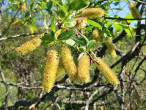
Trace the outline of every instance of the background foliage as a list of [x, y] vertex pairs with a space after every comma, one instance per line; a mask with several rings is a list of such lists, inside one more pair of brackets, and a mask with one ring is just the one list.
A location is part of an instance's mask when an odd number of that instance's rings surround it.
[[[130, 10], [121, 5], [124, 3], [128, 5], [130, 1], [124, 0], [2, 0], [0, 4], [1, 11], [0, 12], [0, 71], [1, 75], [0, 80], [0, 109], [11, 109], [9, 110], [18, 109], [34, 109], [38, 110], [53, 109], [59, 109], [63, 110], [68, 109], [91, 109], [108, 110], [119, 109], [124, 110], [128, 109], [142, 110], [145, 106], [145, 92], [144, 88], [146, 72], [145, 68], [145, 56], [146, 52], [145, 43], [145, 33], [146, 29], [145, 20], [145, 10], [144, 8], [146, 3], [144, 1], [133, 0], [142, 16], [140, 20], [133, 17], [131, 12], [125, 16], [118, 14], [124, 10]], [[58, 47], [58, 51], [63, 43], [67, 44], [71, 48], [76, 64], [77, 64], [79, 55], [85, 52], [92, 50], [95, 55], [101, 57], [112, 69], [118, 77], [120, 83], [117, 88], [109, 84], [96, 68], [95, 64], [91, 62], [90, 70], [91, 82], [84, 84], [75, 84], [70, 81], [66, 75], [61, 82], [56, 82], [53, 90], [49, 93], [44, 93], [41, 88], [44, 63], [47, 51], [51, 49], [54, 46]], [[75, 28], [76, 20], [74, 19], [80, 16], [83, 9], [100, 7], [105, 10], [105, 14], [103, 17], [96, 19], [88, 19], [86, 28], [79, 30]], [[22, 56], [16, 53], [15, 49], [26, 41], [33, 38], [37, 33], [45, 35], [41, 39], [42, 41], [41, 46], [34, 51]], [[111, 37], [118, 57], [113, 58], [107, 49], [105, 41]], [[92, 39], [92, 31], [96, 28], [100, 29], [101, 38], [99, 43]], [[13, 23], [18, 20], [17, 24]], [[59, 37], [56, 37], [58, 33]]]

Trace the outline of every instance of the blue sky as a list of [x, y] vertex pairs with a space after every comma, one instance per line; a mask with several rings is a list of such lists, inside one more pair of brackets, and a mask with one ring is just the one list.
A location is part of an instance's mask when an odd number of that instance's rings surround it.
[[[113, 4], [111, 4], [111, 7], [114, 8], [118, 8], [122, 9], [122, 11], [112, 10], [108, 11], [110, 12], [110, 17], [114, 17], [114, 15], [118, 15], [119, 17], [123, 18], [127, 15], [131, 13], [129, 7], [128, 1], [121, 0], [120, 4], [116, 6]], [[133, 21], [133, 23], [132, 21], [130, 25], [133, 26], [137, 23], [137, 21]]]
[[[109, 10], [110, 16], [110, 17], [114, 17], [114, 15], [117, 15], [121, 17], [122, 18], [123, 18], [127, 15], [131, 13], [128, 6], [128, 1], [122, 0], [120, 0], [120, 4], [116, 6], [113, 4], [111, 4], [111, 8], [118, 8], [122, 9], [122, 11], [114, 10]], [[4, 8], [8, 5], [8, 1], [6, 0], [4, 0], [5, 4], [6, 5], [1, 6]], [[138, 22], [136, 21], [134, 21], [129, 25], [133, 26]]]

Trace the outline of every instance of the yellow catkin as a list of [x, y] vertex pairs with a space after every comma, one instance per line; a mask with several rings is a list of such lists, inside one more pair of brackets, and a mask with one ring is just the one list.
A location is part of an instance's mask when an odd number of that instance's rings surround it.
[[100, 34], [98, 29], [96, 28], [95, 28], [92, 33], [94, 41], [95, 39], [97, 44], [98, 43], [100, 42]]
[[88, 55], [86, 54], [85, 54], [79, 59], [78, 66], [78, 77], [77, 75], [79, 82], [86, 83], [88, 83], [90, 80], [90, 75], [89, 71], [90, 65], [90, 60]]
[[56, 76], [59, 60], [57, 55], [58, 55], [56, 50], [50, 50], [47, 52], [47, 56], [45, 66], [44, 68], [43, 79], [42, 83], [44, 87], [45, 92], [48, 92], [49, 93], [54, 86], [55, 80], [56, 80]]
[[67, 46], [63, 45], [61, 49], [61, 56], [63, 65], [66, 72], [71, 80], [76, 81], [77, 72], [77, 68], [73, 59], [73, 57], [71, 53], [71, 51]]
[[36, 34], [35, 37], [37, 38], [41, 38], [45, 35], [43, 34]]
[[40, 47], [41, 41], [41, 39], [39, 38], [33, 38], [33, 39], [26, 42], [19, 47], [18, 47], [15, 49], [17, 53], [24, 55], [29, 52], [35, 50], [39, 45]]
[[96, 58], [97, 65], [96, 63], [98, 69], [101, 73], [106, 79], [110, 84], [115, 85], [115, 86], [119, 84], [119, 81], [117, 77], [108, 65], [107, 65], [100, 57]]
[[87, 18], [85, 17], [79, 17], [75, 19], [76, 21], [76, 23], [75, 28], [80, 29], [82, 29], [86, 27], [87, 23]]
[[23, 11], [26, 11], [26, 4], [24, 2], [21, 6], [21, 14], [23, 14]]
[[113, 45], [111, 41], [106, 41], [105, 43], [109, 51], [112, 56], [112, 57], [116, 57], [117, 55]]
[[20, 22], [20, 20], [17, 20], [13, 22], [12, 25], [13, 26], [17, 26]]
[[58, 81], [62, 79], [62, 78], [65, 74], [64, 65], [63, 67], [62, 60], [60, 60], [59, 63], [58, 69], [57, 70], [56, 81]]
[[[34, 33], [34, 29], [30, 27], [30, 33]], [[34, 35], [31, 36], [34, 37]]]
[[132, 2], [130, 2], [129, 6], [132, 14], [134, 18], [137, 18], [135, 19], [140, 18], [141, 18], [141, 16], [139, 10], [136, 8], [134, 3]]
[[89, 19], [94, 19], [102, 17], [105, 13], [105, 11], [101, 8], [88, 8], [83, 10], [82, 11], [82, 15], [83, 17], [87, 17]]

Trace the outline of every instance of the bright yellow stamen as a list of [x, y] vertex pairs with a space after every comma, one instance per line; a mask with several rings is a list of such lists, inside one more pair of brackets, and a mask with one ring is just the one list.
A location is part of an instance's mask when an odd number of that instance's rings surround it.
[[39, 38], [33, 38], [33, 39], [26, 42], [19, 47], [18, 47], [15, 49], [17, 53], [18, 52], [20, 54], [24, 55], [29, 52], [35, 50], [39, 45], [40, 47], [41, 41], [41, 39]]
[[88, 8], [83, 10], [82, 11], [82, 15], [83, 17], [87, 17], [89, 19], [94, 19], [102, 17], [105, 13], [105, 11], [101, 8]]
[[77, 71], [77, 69], [75, 63], [73, 59], [73, 57], [70, 50], [67, 46], [63, 46], [61, 49], [61, 56], [63, 65], [66, 72], [71, 79], [71, 80], [76, 81]]
[[49, 93], [53, 87], [56, 79], [57, 70], [59, 61], [57, 54], [57, 51], [55, 50], [51, 50], [47, 52], [47, 56], [44, 70], [43, 79], [43, 83], [42, 81], [45, 91]]
[[112, 57], [116, 57], [117, 55], [114, 47], [111, 41], [109, 41], [105, 42], [105, 43], [109, 51], [112, 56]]
[[129, 5], [131, 12], [134, 18], [141, 18], [141, 16], [139, 10], [136, 8], [134, 3], [132, 1]]
[[60, 59], [59, 64], [57, 71], [56, 81], [63, 79], [62, 78], [62, 76], [66, 75], [65, 74], [64, 65], [63, 67], [62, 60], [61, 61]]
[[90, 65], [90, 60], [88, 55], [86, 54], [85, 54], [79, 59], [78, 68], [78, 78], [79, 82], [88, 83], [90, 80], [90, 75], [89, 71]]
[[76, 21], [76, 25], [74, 26], [78, 29], [82, 29], [86, 27], [87, 23], [87, 18], [85, 17], [79, 17], [75, 19]]
[[100, 42], [100, 34], [98, 29], [96, 28], [95, 28], [92, 33], [94, 41], [95, 39], [97, 44], [98, 43]]
[[97, 64], [97, 68], [101, 73], [107, 80], [110, 84], [115, 85], [115, 86], [119, 84], [119, 81], [117, 77], [111, 69], [102, 59], [98, 57], [98, 58], [95, 59], [97, 63], [96, 66]]

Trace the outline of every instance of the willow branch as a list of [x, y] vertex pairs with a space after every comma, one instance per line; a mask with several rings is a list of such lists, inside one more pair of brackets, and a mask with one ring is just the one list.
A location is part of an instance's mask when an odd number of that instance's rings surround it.
[[39, 34], [40, 33], [28, 33], [26, 34], [16, 35], [8, 37], [4, 37], [0, 38], [0, 41], [10, 39], [14, 38], [27, 36]]
[[118, 18], [108, 17], [104, 17], [104, 19], [112, 19], [125, 20], [141, 20], [146, 19], [146, 18], [134, 18], [136, 19], [128, 18]]
[[137, 2], [141, 4], [142, 4], [146, 5], [146, 2], [143, 1], [135, 0]]

